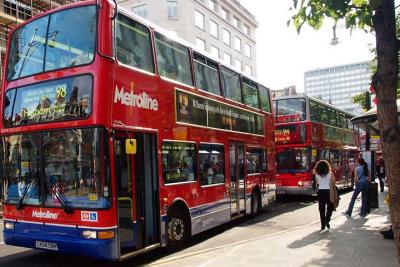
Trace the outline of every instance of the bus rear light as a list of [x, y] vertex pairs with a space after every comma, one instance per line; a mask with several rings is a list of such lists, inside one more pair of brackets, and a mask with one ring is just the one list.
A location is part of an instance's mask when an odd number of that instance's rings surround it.
[[101, 231], [99, 232], [98, 233], [98, 238], [101, 239], [110, 239], [114, 238], [115, 234], [114, 235], [114, 231]]
[[303, 185], [303, 181], [298, 181], [297, 185], [298, 183], [298, 186], [302, 187]]
[[14, 230], [14, 223], [12, 222], [5, 222], [4, 224], [4, 228], [8, 230]]
[[96, 231], [92, 231], [86, 230], [87, 231], [83, 231], [82, 234], [83, 238], [88, 239], [95, 239], [97, 238], [97, 234]]

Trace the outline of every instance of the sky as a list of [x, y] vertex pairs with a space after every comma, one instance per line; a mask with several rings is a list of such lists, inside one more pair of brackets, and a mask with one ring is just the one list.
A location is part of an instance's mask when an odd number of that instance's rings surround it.
[[307, 25], [303, 26], [299, 35], [291, 22], [289, 28], [286, 23], [290, 18], [290, 14], [289, 8], [292, 6], [293, 0], [240, 0], [240, 3], [255, 16], [259, 24], [256, 30], [257, 77], [258, 81], [263, 84], [274, 90], [282, 89], [288, 86], [295, 85], [298, 92], [304, 92], [304, 73], [309, 70], [365, 61], [371, 60], [372, 56], [369, 51], [370, 47], [375, 45], [375, 36], [370, 33], [366, 33], [362, 30], [358, 29], [352, 32], [344, 27], [343, 22], [337, 26], [336, 34], [340, 41], [339, 45], [333, 46], [329, 44], [333, 36], [333, 21], [326, 19], [321, 29], [317, 31]]

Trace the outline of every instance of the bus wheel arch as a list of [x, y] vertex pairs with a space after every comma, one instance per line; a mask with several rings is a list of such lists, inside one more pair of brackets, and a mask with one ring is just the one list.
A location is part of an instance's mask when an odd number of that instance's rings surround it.
[[260, 211], [261, 207], [261, 192], [259, 187], [257, 186], [255, 186], [252, 193], [251, 198], [251, 214], [252, 216], [256, 216]]
[[182, 200], [176, 200], [170, 207], [167, 213], [168, 217], [167, 226], [167, 248], [170, 250], [176, 250], [184, 245], [191, 235], [191, 219], [189, 209], [186, 203]]

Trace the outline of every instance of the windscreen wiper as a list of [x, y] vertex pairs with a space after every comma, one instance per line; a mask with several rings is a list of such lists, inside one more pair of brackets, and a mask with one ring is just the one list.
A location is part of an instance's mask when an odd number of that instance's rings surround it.
[[19, 210], [21, 210], [23, 203], [24, 200], [30, 187], [32, 183], [31, 181], [24, 189], [24, 190], [16, 205], [16, 209]]
[[54, 184], [53, 186], [54, 194], [59, 202], [61, 206], [67, 214], [69, 214], [73, 213], [73, 208], [68, 205], [67, 202], [64, 197], [64, 193], [61, 190], [58, 184]]

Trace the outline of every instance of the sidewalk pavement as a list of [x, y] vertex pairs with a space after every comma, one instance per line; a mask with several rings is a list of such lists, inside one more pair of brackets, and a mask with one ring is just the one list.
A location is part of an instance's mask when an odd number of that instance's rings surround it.
[[240, 242], [219, 248], [206, 250], [201, 253], [194, 253], [173, 260], [153, 262], [152, 266], [209, 266], [228, 267], [241, 266], [282, 266], [289, 267], [330, 266], [390, 267], [399, 266], [396, 254], [396, 249], [394, 240], [383, 239], [379, 231], [386, 227], [390, 224], [388, 207], [384, 202], [383, 198], [388, 193], [379, 193], [379, 209], [373, 209], [369, 215], [364, 218], [357, 215], [362, 201], [357, 200], [353, 212], [353, 217], [349, 218], [341, 214], [347, 207], [351, 193], [343, 197], [340, 204], [331, 221], [332, 230], [320, 233], [318, 221], [286, 231], [250, 240], [249, 242]]

